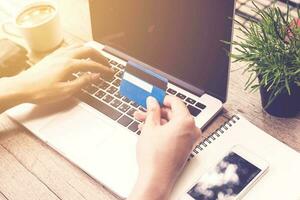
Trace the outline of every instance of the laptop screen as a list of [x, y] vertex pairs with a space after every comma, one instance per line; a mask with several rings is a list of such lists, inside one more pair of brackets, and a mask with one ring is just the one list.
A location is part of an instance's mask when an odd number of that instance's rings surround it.
[[126, 1], [114, 0], [90, 0], [90, 7], [91, 13], [93, 34], [94, 40], [109, 46], [174, 77], [194, 87], [213, 95], [223, 101], [226, 101], [229, 61], [228, 54], [225, 50], [230, 51], [230, 46], [223, 43], [221, 41], [231, 41], [232, 31], [232, 20], [235, 0], [130, 0]]

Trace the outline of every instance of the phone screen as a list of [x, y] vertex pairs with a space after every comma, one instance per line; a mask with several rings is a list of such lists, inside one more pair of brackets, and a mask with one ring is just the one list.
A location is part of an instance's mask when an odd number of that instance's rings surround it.
[[187, 192], [191, 197], [196, 200], [233, 200], [261, 171], [260, 169], [234, 152], [231, 152], [226, 156], [218, 163], [216, 167], [204, 174], [194, 186]]

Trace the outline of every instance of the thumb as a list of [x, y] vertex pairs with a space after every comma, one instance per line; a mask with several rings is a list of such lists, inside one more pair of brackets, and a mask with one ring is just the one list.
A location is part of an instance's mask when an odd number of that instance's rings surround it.
[[147, 100], [147, 116], [145, 121], [145, 125], [156, 126], [154, 125], [159, 125], [161, 120], [161, 113], [160, 106], [155, 98], [151, 97], [148, 97]]

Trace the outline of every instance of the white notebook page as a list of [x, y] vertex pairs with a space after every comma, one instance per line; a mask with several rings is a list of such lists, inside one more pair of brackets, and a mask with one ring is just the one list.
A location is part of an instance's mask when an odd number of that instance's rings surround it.
[[243, 200], [300, 200], [300, 154], [286, 145], [277, 140], [252, 124], [243, 117], [239, 115], [239, 120], [234, 120], [236, 123], [231, 122], [232, 126], [227, 125], [228, 130], [225, 130], [223, 134], [219, 131], [220, 137], [218, 137], [214, 140], [211, 138], [212, 143], [204, 142], [207, 146], [189, 162], [184, 172], [177, 183], [173, 191], [171, 199], [179, 199], [201, 176], [204, 173], [210, 168], [215, 166], [234, 145], [239, 145], [244, 147], [253, 153], [261, 157], [269, 163], [269, 170], [254, 186], [246, 195]]

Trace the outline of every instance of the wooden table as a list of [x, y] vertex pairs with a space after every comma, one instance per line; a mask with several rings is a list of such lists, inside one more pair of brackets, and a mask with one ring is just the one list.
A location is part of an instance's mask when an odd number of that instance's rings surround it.
[[[86, 200], [105, 199], [110, 200], [117, 199], [98, 183], [72, 164], [35, 137], [29, 132], [10, 120], [6, 115], [0, 115], [0, 200], [30, 200], [41, 199]], [[290, 119], [283, 119], [272, 117], [263, 112], [260, 102], [260, 98], [258, 93], [249, 93], [244, 90], [244, 85], [247, 79], [247, 74], [242, 75], [241, 64], [233, 64], [230, 77], [228, 100], [224, 107], [224, 111], [208, 126], [204, 133], [203, 138], [222, 124], [234, 114], [239, 113], [243, 115], [253, 123], [273, 136], [296, 150], [300, 152], [300, 116]], [[87, 0], [76, 0], [76, 2], [71, 0], [61, 0], [60, 3], [63, 26], [66, 32], [66, 43], [70, 43], [91, 40], [91, 31]], [[0, 32], [0, 37], [8, 37], [24, 45], [24, 41], [4, 34]], [[239, 34], [236, 31], [235, 36]]]

